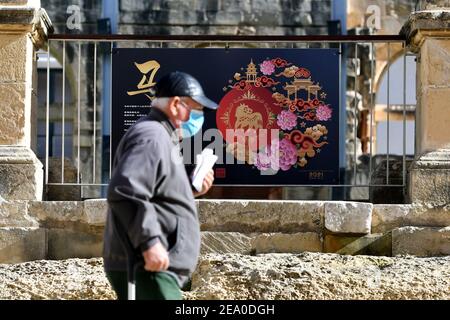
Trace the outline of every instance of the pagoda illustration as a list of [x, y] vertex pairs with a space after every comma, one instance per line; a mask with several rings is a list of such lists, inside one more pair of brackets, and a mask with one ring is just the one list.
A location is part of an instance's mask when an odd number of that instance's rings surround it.
[[251, 60], [250, 64], [248, 64], [246, 72], [246, 82], [249, 83], [254, 83], [256, 82], [257, 72], [256, 66], [251, 59]]
[[314, 84], [311, 80], [311, 78], [307, 78], [309, 79], [295, 79], [291, 84], [287, 84], [284, 88], [287, 92], [287, 96], [290, 101], [292, 95], [294, 95], [294, 101], [298, 100], [297, 96], [297, 92], [303, 90], [307, 91], [308, 93], [308, 101], [312, 100], [311, 99], [311, 94], [312, 94], [317, 98], [318, 93], [322, 88], [318, 84]]

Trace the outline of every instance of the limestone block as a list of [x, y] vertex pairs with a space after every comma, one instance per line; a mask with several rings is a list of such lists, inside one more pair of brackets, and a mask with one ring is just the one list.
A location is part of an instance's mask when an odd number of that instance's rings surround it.
[[251, 250], [251, 236], [244, 234], [236, 232], [201, 232], [201, 254], [214, 253], [229, 253], [250, 254]]
[[421, 82], [423, 86], [449, 86], [450, 82], [450, 40], [446, 39], [430, 38], [425, 41], [422, 49], [420, 69], [417, 71], [420, 72]]
[[411, 205], [374, 205], [372, 216], [372, 233], [381, 233], [392, 230], [396, 228], [408, 226], [419, 226], [442, 227], [450, 226], [450, 207], [445, 206], [435, 207], [431, 205], [421, 204], [415, 204]]
[[283, 232], [287, 233], [304, 232], [321, 232], [323, 227], [323, 218], [324, 206], [323, 202], [313, 201], [267, 201], [219, 200], [199, 200], [199, 218], [202, 231], [229, 231], [249, 233], [254, 232]]
[[90, 233], [75, 231], [64, 229], [48, 229], [48, 259], [58, 259], [81, 258], [101, 257], [103, 245], [103, 233]]
[[87, 224], [91, 225], [100, 226], [104, 226], [106, 222], [106, 216], [108, 205], [106, 199], [92, 199], [83, 201], [84, 207], [84, 214], [83, 219]]
[[421, 227], [405, 227], [392, 230], [392, 250], [393, 256], [398, 255], [411, 255], [423, 257], [436, 256], [450, 255], [450, 227], [441, 228]]
[[[31, 46], [31, 41], [22, 35], [2, 35], [0, 38], [0, 83], [23, 82], [26, 80], [27, 67], [31, 69], [31, 65], [26, 63], [26, 50], [32, 50], [32, 47], [27, 47], [27, 43]], [[18, 52], [22, 52], [25, 54], [18, 54]], [[32, 69], [27, 71], [31, 73]]]
[[7, 5], [14, 6], [22, 6], [27, 5], [27, 7], [40, 7], [40, 0], [0, 0], [0, 5], [9, 6]]
[[439, 205], [450, 203], [450, 170], [446, 170], [418, 168], [413, 168], [411, 171], [409, 191], [412, 203], [429, 203]]
[[420, 0], [420, 6], [421, 10], [435, 10], [439, 8], [444, 8], [448, 9], [450, 5], [450, 3], [447, 1], [449, 0]]
[[[249, 13], [256, 10], [255, 9], [261, 10], [263, 8], [259, 5], [261, 5], [260, 1], [265, 1], [263, 0], [252, 0], [254, 1], [248, 0], [219, 0], [221, 1], [215, 0], [204, 0], [202, 1], [209, 2], [220, 2], [220, 10], [223, 11], [231, 11], [235, 12], [240, 11], [248, 13]], [[270, 1], [269, 5], [272, 5], [278, 1]], [[208, 6], [215, 8], [214, 7], [214, 5], [208, 4]], [[252, 1], [253, 3], [254, 8], [252, 8]]]
[[373, 205], [369, 203], [343, 202], [329, 202], [325, 204], [325, 226], [327, 230], [335, 233], [362, 234], [366, 234], [370, 233], [371, 227], [372, 211]]
[[27, 147], [15, 146], [0, 146], [0, 195], [7, 200], [41, 200], [43, 191], [43, 172], [42, 165], [31, 150]]
[[446, 148], [449, 144], [450, 128], [448, 124], [449, 120], [447, 106], [450, 99], [450, 85], [445, 87], [439, 88], [427, 87], [423, 84], [422, 90], [420, 94], [420, 117], [418, 117], [419, 126], [417, 131], [418, 147], [417, 154], [422, 154], [442, 148]]
[[237, 25], [243, 22], [244, 20], [244, 13], [240, 12], [241, 11], [231, 12], [226, 12], [221, 11], [217, 12], [206, 12], [206, 16], [208, 21], [212, 24], [223, 25]]
[[0, 83], [0, 145], [16, 145], [24, 142], [25, 136], [25, 122], [26, 118], [25, 113], [26, 86], [23, 82], [19, 84], [9, 83], [10, 84]]
[[72, 222], [84, 222], [84, 210], [83, 202], [71, 201], [30, 201], [29, 206], [29, 215], [37, 219], [41, 225], [48, 227], [63, 227]]
[[37, 220], [29, 216], [27, 212], [27, 201], [11, 201], [7, 202], [2, 200], [0, 203], [0, 227], [38, 227], [38, 223]]
[[18, 228], [2, 227], [0, 230], [0, 263], [18, 263], [28, 261], [46, 259], [47, 247], [46, 230], [39, 228]]
[[336, 253], [346, 255], [360, 255], [383, 256], [392, 256], [392, 240], [390, 232], [383, 234], [371, 234], [360, 237], [344, 236], [330, 235], [332, 234], [325, 235], [324, 242], [324, 252], [329, 253]]
[[318, 233], [309, 232], [305, 233], [285, 234], [278, 233], [257, 235], [252, 241], [252, 249], [256, 254], [263, 253], [299, 253], [307, 251], [310, 252], [322, 252], [322, 241], [320, 236]]

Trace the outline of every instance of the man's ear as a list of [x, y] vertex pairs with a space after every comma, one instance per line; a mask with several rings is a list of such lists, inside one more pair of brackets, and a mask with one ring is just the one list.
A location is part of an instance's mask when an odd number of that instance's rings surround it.
[[173, 117], [175, 117], [179, 114], [178, 107], [180, 99], [180, 97], [176, 96], [171, 98], [170, 99], [168, 104], [168, 108], [170, 113]]

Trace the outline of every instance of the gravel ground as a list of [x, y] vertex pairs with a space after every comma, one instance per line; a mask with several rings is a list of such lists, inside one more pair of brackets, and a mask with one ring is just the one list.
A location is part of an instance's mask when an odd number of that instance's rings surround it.
[[[202, 256], [192, 281], [192, 291], [183, 293], [186, 299], [443, 299], [450, 300], [450, 257], [419, 258], [404, 257], [343, 256], [334, 254], [312, 253], [300, 254], [268, 254], [253, 256], [234, 254], [207, 254]], [[101, 259], [69, 259], [56, 261], [46, 260], [7, 265], [0, 265], [0, 299], [114, 299], [115, 297], [104, 274]]]

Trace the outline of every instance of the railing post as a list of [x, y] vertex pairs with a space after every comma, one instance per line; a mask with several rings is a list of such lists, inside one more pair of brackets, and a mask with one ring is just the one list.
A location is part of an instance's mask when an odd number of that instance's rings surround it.
[[36, 89], [37, 80], [35, 50], [45, 44], [48, 32], [51, 28], [51, 23], [45, 11], [39, 8], [39, 1], [0, 0], [0, 196], [8, 200], [38, 200], [42, 198], [43, 184], [43, 169], [33, 150], [36, 146], [36, 116], [37, 112]]
[[[407, 38], [409, 49], [417, 53], [417, 96], [415, 156], [415, 160], [410, 170], [410, 180], [409, 191], [412, 202], [425, 202], [436, 205], [445, 205], [450, 203], [450, 114], [449, 110], [450, 102], [450, 8], [432, 7], [427, 6], [423, 9], [432, 9], [413, 13], [401, 31]], [[434, 1], [438, 5], [444, 1]]]

